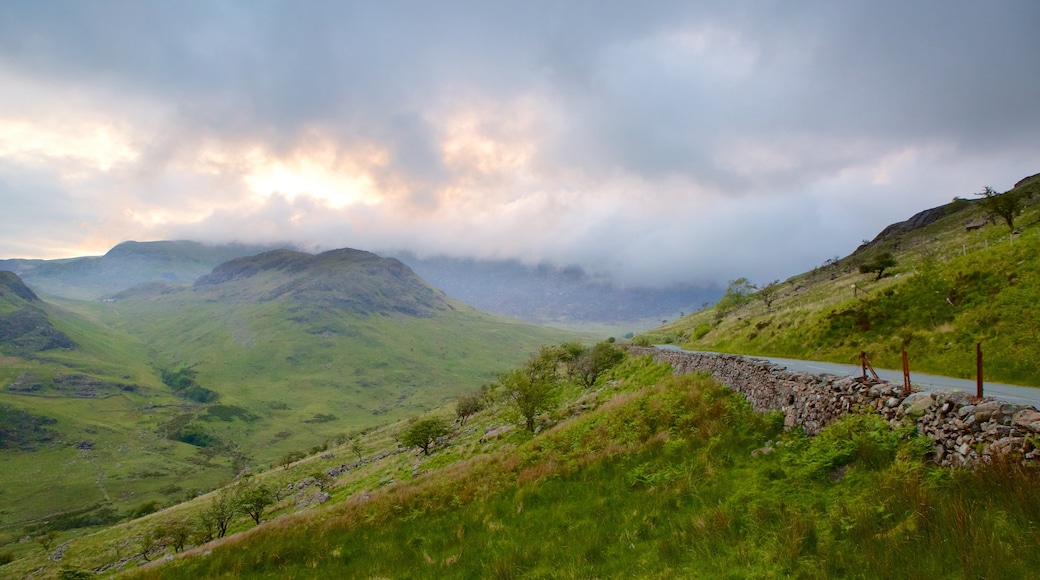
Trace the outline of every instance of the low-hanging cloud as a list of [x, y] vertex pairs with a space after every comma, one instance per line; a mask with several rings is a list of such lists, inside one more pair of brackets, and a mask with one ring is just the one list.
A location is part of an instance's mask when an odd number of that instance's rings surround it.
[[731, 2], [720, 8], [685, 2], [387, 2], [383, 3], [69, 2], [8, 6], [0, 27], [0, 170], [0, 199], [11, 227], [0, 241], [0, 256], [51, 257], [102, 251], [124, 239], [190, 238], [208, 241], [292, 242], [310, 248], [343, 247], [572, 264], [623, 283], [723, 282], [742, 275], [761, 280], [786, 277], [851, 249], [889, 223], [989, 185], [1002, 189], [1036, 171], [1040, 113], [1039, 39], [1031, 29], [1040, 18], [1035, 2]]

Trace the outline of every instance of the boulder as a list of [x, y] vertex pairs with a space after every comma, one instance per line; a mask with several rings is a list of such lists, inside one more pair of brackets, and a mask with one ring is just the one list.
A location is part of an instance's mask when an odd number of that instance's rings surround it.
[[933, 396], [929, 393], [918, 392], [920, 393], [914, 393], [908, 396], [903, 400], [902, 404], [906, 413], [911, 414], [922, 413], [928, 410], [935, 402]]

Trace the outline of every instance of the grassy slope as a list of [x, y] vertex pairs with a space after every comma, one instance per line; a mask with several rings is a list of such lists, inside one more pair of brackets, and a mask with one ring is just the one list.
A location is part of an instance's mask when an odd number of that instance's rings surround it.
[[[671, 377], [669, 369], [643, 359], [625, 364], [593, 391], [571, 393], [593, 409], [535, 437], [518, 432], [485, 442], [478, 439], [488, 426], [501, 425], [507, 415], [497, 406], [482, 412], [429, 457], [404, 454], [373, 461], [340, 477], [332, 491], [332, 506], [296, 514], [298, 498], [284, 499], [264, 526], [199, 549], [182, 558], [130, 576], [147, 578], [550, 577], [1026, 577], [1039, 563], [1037, 473], [1001, 464], [970, 471], [940, 469], [924, 462], [928, 444], [911, 427], [894, 431], [874, 416], [851, 417], [810, 440], [796, 432], [780, 435], [780, 417], [755, 415], [741, 399], [703, 376]], [[198, 511], [209, 498], [75, 541], [67, 547], [66, 566], [93, 569], [113, 560], [154, 522]], [[288, 469], [257, 476], [282, 485], [327, 464], [316, 458]], [[44, 564], [39, 549], [8, 565], [15, 576]], [[365, 437], [367, 454], [390, 442], [388, 430], [379, 430]], [[252, 527], [240, 518], [233, 531]], [[57, 572], [50, 563], [43, 576]]]
[[[0, 451], [0, 540], [12, 541], [25, 535], [24, 524], [85, 506], [111, 507], [122, 513], [151, 500], [169, 504], [227, 479], [246, 465], [272, 464], [289, 452], [309, 449], [334, 436], [356, 432], [435, 406], [493, 379], [540, 344], [575, 335], [493, 317], [460, 304], [428, 318], [319, 312], [325, 331], [287, 320], [293, 315], [283, 301], [246, 301], [230, 305], [183, 292], [103, 303], [54, 300], [60, 307], [43, 304], [52, 322], [80, 345], [76, 350], [44, 350], [35, 361], [6, 356], [0, 366], [0, 385], [7, 385], [26, 372], [45, 384], [58, 375], [83, 374], [103, 381], [138, 385], [137, 391], [106, 390], [98, 398], [70, 398], [50, 387], [32, 395], [0, 391], [0, 402], [59, 421], [50, 427], [60, 433], [57, 443], [34, 452]], [[218, 404], [233, 414], [213, 414], [211, 408], [175, 397], [159, 379], [159, 370], [195, 366], [200, 384], [221, 394]], [[176, 420], [189, 422], [221, 442], [218, 449], [202, 449], [163, 437], [161, 426]], [[26, 474], [61, 474], [57, 478]]]
[[[863, 349], [877, 367], [900, 368], [901, 346], [906, 342], [912, 370], [965, 378], [975, 376], [975, 342], [983, 343], [987, 379], [1040, 387], [1040, 344], [1037, 340], [1040, 321], [1035, 304], [1040, 303], [1040, 207], [1031, 204], [1015, 222], [1021, 233], [1011, 242], [1008, 229], [1001, 222], [967, 233], [962, 223], [984, 215], [976, 202], [946, 205], [948, 215], [933, 224], [872, 244], [839, 261], [783, 281], [778, 298], [769, 310], [757, 299], [726, 314], [721, 320], [713, 307], [644, 334], [649, 342], [673, 342], [692, 349], [813, 359], [852, 363]], [[878, 281], [873, 274], [859, 274], [858, 266], [890, 251], [899, 263]], [[1039, 195], [1040, 179], [1021, 185]]]

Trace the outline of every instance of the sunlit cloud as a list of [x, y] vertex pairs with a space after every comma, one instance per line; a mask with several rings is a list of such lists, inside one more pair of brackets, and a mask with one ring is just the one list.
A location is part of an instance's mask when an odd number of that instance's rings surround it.
[[138, 157], [139, 153], [126, 133], [113, 125], [100, 123], [83, 123], [73, 126], [14, 119], [0, 119], [0, 157], [31, 166], [43, 166], [54, 161], [72, 161], [91, 169], [108, 172], [115, 165], [134, 162]]
[[335, 209], [357, 204], [371, 205], [379, 202], [383, 195], [372, 172], [386, 166], [388, 157], [386, 151], [371, 145], [349, 148], [342, 147], [328, 138], [314, 137], [303, 146], [285, 155], [276, 155], [257, 148], [245, 155], [246, 167], [242, 179], [253, 195], [265, 198], [278, 194], [291, 201], [300, 196], [307, 196]]

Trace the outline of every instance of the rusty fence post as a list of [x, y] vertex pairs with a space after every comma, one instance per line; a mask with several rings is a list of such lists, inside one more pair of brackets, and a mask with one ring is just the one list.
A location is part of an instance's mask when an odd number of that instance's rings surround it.
[[976, 347], [977, 369], [977, 398], [981, 399], [983, 396], [983, 355], [981, 347], [981, 342], [977, 342]]
[[902, 350], [903, 376], [904, 381], [903, 394], [904, 397], [910, 394], [911, 390], [911, 387], [909, 371], [908, 354], [904, 343]]
[[863, 379], [866, 381], [868, 369], [875, 382], [881, 382], [880, 378], [872, 367], [866, 356], [865, 351], [861, 351], [861, 360], [863, 371]]

